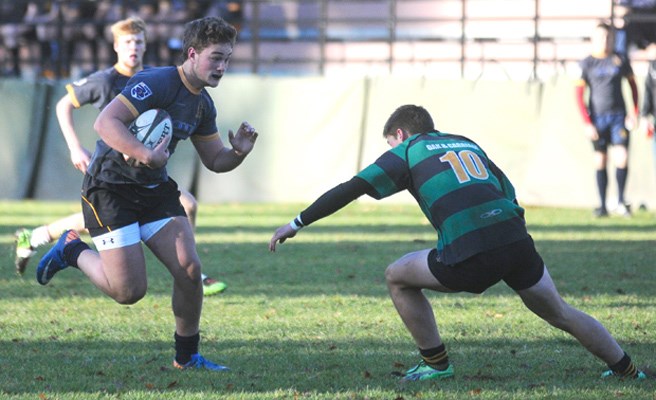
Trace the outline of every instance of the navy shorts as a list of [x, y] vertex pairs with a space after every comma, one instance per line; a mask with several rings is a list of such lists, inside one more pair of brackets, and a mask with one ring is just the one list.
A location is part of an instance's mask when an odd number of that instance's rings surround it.
[[180, 194], [177, 183], [171, 179], [152, 188], [131, 184], [113, 184], [97, 180], [85, 174], [82, 190], [82, 208], [86, 227], [92, 237], [98, 236], [125, 226], [135, 223], [142, 225], [167, 218], [186, 215], [179, 198]]
[[474, 293], [481, 293], [501, 280], [514, 290], [521, 290], [529, 288], [534, 285], [542, 278], [544, 271], [544, 262], [536, 250], [532, 238], [528, 238], [491, 250], [480, 253], [454, 265], [446, 265], [439, 261], [437, 255], [437, 250], [433, 249], [428, 256], [429, 269], [441, 284], [452, 290]]
[[599, 138], [592, 142], [594, 150], [598, 152], [606, 152], [609, 145], [620, 145], [625, 147], [629, 147], [629, 140], [630, 136], [628, 131], [625, 126], [625, 122], [626, 114], [622, 113], [611, 113], [594, 116], [592, 119], [595, 127], [598, 133]]

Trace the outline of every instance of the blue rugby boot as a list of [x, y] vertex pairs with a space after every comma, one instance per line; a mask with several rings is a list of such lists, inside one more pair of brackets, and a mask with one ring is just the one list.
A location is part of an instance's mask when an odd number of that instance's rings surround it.
[[38, 282], [42, 285], [46, 285], [56, 273], [68, 267], [70, 265], [65, 261], [64, 251], [68, 245], [80, 243], [81, 241], [77, 232], [73, 230], [66, 230], [61, 236], [56, 243], [41, 259], [36, 270], [36, 277]]
[[227, 371], [231, 370], [227, 367], [222, 365], [216, 364], [206, 359], [198, 353], [192, 355], [192, 357], [190, 361], [184, 364], [179, 364], [174, 358], [173, 366], [178, 369], [184, 370], [191, 369], [204, 369], [214, 371]]

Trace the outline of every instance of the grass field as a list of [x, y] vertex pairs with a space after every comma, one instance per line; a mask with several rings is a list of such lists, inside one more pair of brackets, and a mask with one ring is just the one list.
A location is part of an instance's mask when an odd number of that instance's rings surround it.
[[[598, 379], [605, 366], [564, 333], [552, 328], [525, 310], [513, 292], [501, 284], [482, 295], [430, 293], [430, 297], [457, 376], [450, 380], [400, 385], [395, 375], [418, 362], [417, 351], [388, 298], [384, 280], [384, 268], [407, 251], [433, 246], [436, 237], [414, 206], [406, 205], [357, 203], [303, 231], [271, 255], [266, 246], [275, 228], [296, 215], [303, 205], [201, 205], [196, 236], [205, 271], [228, 282], [229, 288], [224, 294], [204, 299], [201, 352], [210, 359], [231, 366], [232, 372], [178, 371], [171, 367], [174, 325], [170, 308], [170, 277], [148, 251], [149, 294], [133, 306], [120, 306], [97, 291], [79, 271], [69, 269], [57, 275], [49, 285], [41, 288], [34, 279], [35, 258], [22, 280], [13, 272], [13, 232], [20, 226], [35, 226], [78, 210], [77, 203], [0, 202], [0, 250], [3, 262], [0, 271], [0, 399], [408, 399], [656, 399], [656, 378], [640, 382]], [[643, 211], [630, 218], [593, 219], [589, 210], [528, 208], [526, 221], [561, 293], [567, 301], [601, 320], [643, 369], [653, 370], [656, 345], [656, 215]]]

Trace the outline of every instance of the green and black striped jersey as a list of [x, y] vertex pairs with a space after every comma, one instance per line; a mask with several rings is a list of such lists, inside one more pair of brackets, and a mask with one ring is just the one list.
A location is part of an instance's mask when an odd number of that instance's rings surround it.
[[528, 237], [524, 217], [524, 209], [517, 204], [513, 186], [502, 171], [492, 162], [478, 145], [466, 137], [437, 132], [412, 136], [401, 144], [385, 153], [372, 164], [356, 175], [366, 181], [372, 188], [366, 193], [377, 200], [404, 190], [408, 190], [418, 202], [423, 212], [438, 233], [437, 249], [442, 262], [448, 265], [452, 265], [481, 252], [493, 249]]

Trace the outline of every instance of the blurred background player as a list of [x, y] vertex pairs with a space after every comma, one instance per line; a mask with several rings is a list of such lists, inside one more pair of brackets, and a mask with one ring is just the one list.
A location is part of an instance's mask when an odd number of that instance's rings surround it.
[[[117, 22], [111, 26], [114, 39], [114, 47], [118, 60], [114, 66], [97, 72], [87, 77], [66, 86], [67, 94], [61, 98], [56, 107], [56, 112], [59, 123], [70, 152], [71, 160], [76, 169], [85, 174], [90, 161], [91, 154], [81, 143], [74, 127], [73, 110], [89, 104], [99, 109], [104, 108], [125, 86], [130, 77], [143, 69], [143, 56], [146, 49], [146, 26], [142, 19], [132, 17]], [[85, 231], [83, 216], [80, 212], [32, 229], [19, 229], [16, 233], [15, 267], [18, 274], [23, 275], [29, 261], [35, 254], [38, 247], [51, 243], [65, 231], [70, 229], [80, 232]], [[180, 199], [191, 224], [194, 228], [198, 205], [193, 195], [184, 189], [180, 189]], [[202, 274], [204, 295], [211, 295], [223, 292], [228, 285]]]
[[640, 122], [641, 128], [646, 134], [648, 137], [653, 139], [653, 159], [656, 166], [656, 137], [654, 137], [654, 120], [656, 117], [656, 43], [648, 45], [647, 49], [647, 53], [650, 60], [647, 74], [645, 79], [644, 88], [643, 101], [641, 109], [641, 118]]
[[[616, 170], [616, 176], [618, 192], [618, 204], [614, 211], [619, 215], [630, 216], [630, 208], [626, 203], [624, 193], [628, 175], [628, 150], [630, 135], [626, 125], [627, 113], [622, 91], [622, 78], [627, 79], [631, 89], [634, 108], [633, 114], [629, 116], [629, 126], [636, 128], [636, 118], [638, 114], [638, 92], [632, 69], [628, 58], [613, 51], [613, 31], [610, 25], [602, 22], [597, 25], [592, 36], [592, 53], [580, 62], [581, 77], [576, 86], [576, 93], [578, 105], [585, 124], [586, 133], [592, 142], [595, 154], [596, 183], [597, 183], [600, 205], [594, 212], [597, 217], [608, 216], [606, 197], [608, 182], [607, 164], [608, 160], [608, 148], [612, 145], [612, 156]], [[589, 90], [587, 105], [584, 97], [586, 86]]]
[[652, 43], [656, 43], [656, 29], [654, 25], [656, 21], [656, 0], [614, 0], [614, 14], [616, 21], [615, 50], [619, 53], [625, 55], [630, 54], [635, 49], [645, 49]]

